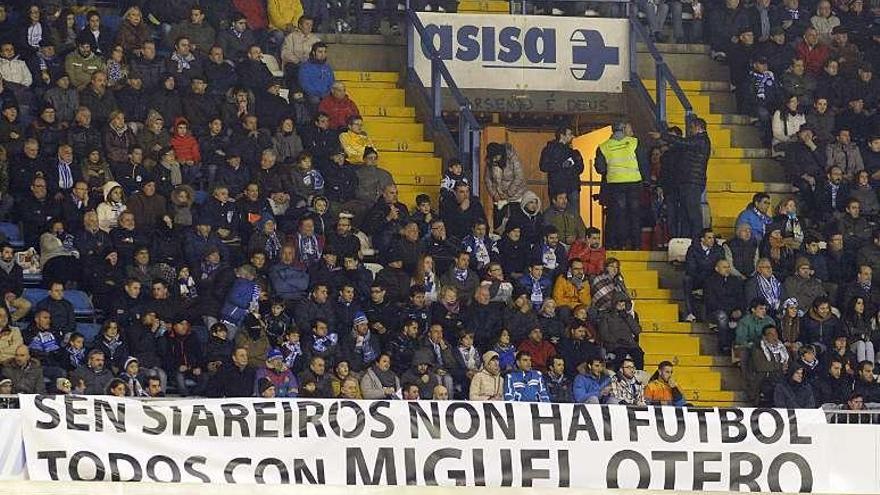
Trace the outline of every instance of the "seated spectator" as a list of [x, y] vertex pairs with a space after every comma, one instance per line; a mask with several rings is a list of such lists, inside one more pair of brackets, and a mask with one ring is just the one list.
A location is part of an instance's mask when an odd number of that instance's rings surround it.
[[853, 392], [860, 395], [864, 398], [864, 402], [873, 408], [880, 404], [880, 386], [873, 372], [875, 367], [874, 363], [867, 361], [863, 361], [858, 363], [855, 380], [853, 387]]
[[516, 369], [510, 372], [506, 375], [504, 391], [504, 400], [516, 402], [551, 402], [544, 378], [541, 372], [532, 369], [532, 356], [526, 351], [519, 351], [516, 355]]
[[69, 373], [69, 377], [72, 383], [74, 391], [79, 394], [90, 395], [104, 395], [110, 382], [113, 380], [114, 376], [111, 370], [105, 366], [105, 356], [102, 350], [96, 349], [92, 349], [88, 354], [88, 360], [86, 365], [77, 368]]
[[271, 267], [269, 274], [273, 289], [278, 297], [281, 297], [288, 304], [296, 302], [304, 298], [309, 285], [309, 281], [308, 272], [300, 265], [296, 264], [296, 247], [291, 244], [285, 244], [281, 249], [281, 255], [279, 261]]
[[353, 115], [348, 118], [347, 123], [347, 129], [339, 134], [339, 142], [345, 152], [347, 162], [356, 165], [363, 165], [365, 154], [367, 148], [375, 149], [375, 146], [363, 127], [363, 118], [358, 115]]
[[825, 62], [829, 56], [829, 50], [827, 46], [819, 43], [820, 37], [818, 30], [811, 26], [804, 29], [802, 40], [795, 45], [795, 50], [798, 57], [802, 60], [806, 73], [814, 77], [819, 75]]
[[732, 275], [731, 263], [725, 259], [719, 259], [715, 264], [713, 273], [708, 276], [704, 284], [704, 297], [707, 320], [717, 325], [719, 349], [721, 354], [729, 354], [734, 337], [735, 329], [738, 321], [742, 318], [744, 309], [742, 304], [743, 284], [742, 280]]
[[651, 377], [644, 391], [644, 398], [646, 403], [652, 405], [657, 405], [681, 407], [686, 406], [686, 401], [673, 376], [673, 364], [668, 361], [663, 361], [658, 364], [658, 368]]
[[[833, 132], [836, 127], [834, 110], [831, 107], [829, 92], [835, 90], [821, 87], [822, 83], [820, 79], [820, 86], [817, 90], [813, 105], [806, 117], [806, 122], [814, 131], [816, 135], [816, 140], [819, 144], [824, 145], [831, 143], [834, 139]], [[828, 65], [832, 64], [836, 67], [836, 61], [830, 59], [826, 64], [826, 73], [828, 70]], [[843, 99], [842, 95], [838, 97], [839, 101]], [[795, 142], [800, 142], [799, 135]], [[827, 85], [833, 85], [833, 83], [826, 82]]]
[[828, 0], [823, 0], [818, 3], [816, 10], [816, 14], [810, 19], [812, 27], [815, 28], [819, 37], [819, 44], [828, 45], [831, 43], [831, 36], [833, 31], [840, 26], [840, 19], [832, 13], [831, 5]]
[[716, 244], [716, 238], [714, 232], [710, 229], [703, 229], [699, 242], [693, 242], [686, 253], [685, 268], [685, 274], [683, 280], [683, 290], [685, 294], [687, 313], [685, 320], [691, 322], [696, 321], [696, 306], [693, 294], [695, 290], [704, 288], [706, 280], [711, 274], [718, 260], [722, 259], [724, 255], [721, 247]]
[[827, 297], [827, 293], [823, 286], [821, 281], [813, 277], [813, 271], [807, 258], [799, 258], [795, 264], [795, 270], [794, 274], [787, 277], [783, 286], [783, 290], [787, 297], [794, 297], [802, 307], [811, 307], [814, 300], [820, 297]]
[[547, 374], [547, 385], [551, 402], [556, 403], [570, 403], [573, 401], [572, 390], [572, 381], [565, 372], [566, 363], [562, 357], [552, 357], [550, 365]]
[[491, 350], [483, 353], [482, 358], [482, 366], [479, 371], [475, 373], [471, 379], [469, 389], [468, 399], [472, 401], [495, 401], [503, 399], [503, 387], [504, 380], [501, 375], [500, 359], [497, 352]]
[[568, 255], [570, 260], [579, 259], [584, 263], [584, 271], [588, 278], [592, 279], [603, 272], [606, 254], [605, 248], [601, 245], [601, 232], [596, 227], [590, 227], [585, 229], [583, 239], [578, 239], [570, 246]]
[[798, 104], [802, 107], [806, 107], [812, 104], [814, 94], [816, 86], [816, 82], [813, 76], [806, 71], [804, 60], [800, 59], [793, 59], [787, 71], [782, 75], [781, 82], [781, 88], [783, 92], [791, 98], [797, 98]]
[[827, 167], [837, 167], [841, 169], [843, 176], [843, 180], [848, 183], [854, 181], [856, 175], [865, 168], [859, 148], [851, 139], [850, 130], [846, 128], [838, 128], [837, 132], [836, 141], [826, 147], [827, 161]]
[[20, 345], [15, 348], [13, 357], [3, 361], [0, 365], [0, 377], [13, 381], [11, 393], [34, 394], [42, 394], [46, 393], [43, 370], [40, 360], [32, 358], [28, 348], [24, 345]]
[[[767, 234], [764, 238], [760, 246], [759, 251], [760, 256], [769, 260], [772, 266], [773, 271], [780, 273], [792, 273], [798, 252], [798, 242], [792, 237], [785, 237], [783, 233], [783, 225], [771, 224], [767, 229]], [[779, 308], [773, 307], [772, 310], [775, 311]]]
[[746, 353], [746, 360], [742, 364], [750, 395], [756, 403], [765, 404], [772, 401], [772, 396], [775, 390], [776, 383], [782, 379], [784, 372], [789, 368], [790, 356], [788, 351], [784, 345], [779, 339], [776, 327], [771, 322], [761, 330], [761, 337], [751, 350]]
[[609, 355], [613, 355], [612, 362], [620, 364], [622, 359], [630, 359], [635, 363], [638, 369], [643, 369], [644, 353], [636, 340], [642, 331], [637, 313], [630, 312], [627, 307], [630, 302], [627, 296], [616, 294], [613, 300], [614, 309], [600, 314], [598, 325], [599, 338]]
[[833, 404], [838, 405], [843, 404], [848, 400], [852, 393], [853, 387], [853, 379], [844, 369], [844, 363], [837, 359], [831, 359], [827, 364], [825, 374], [822, 376], [812, 385], [817, 405], [824, 408], [828, 405]]
[[[317, 108], [321, 100], [329, 94], [332, 86], [335, 81], [333, 70], [327, 62], [327, 45], [319, 41], [312, 45], [308, 60], [300, 65], [298, 73], [299, 86], [303, 91], [307, 101], [313, 108]], [[362, 153], [358, 158], [362, 159]]]
[[520, 343], [518, 347], [518, 351], [527, 351], [532, 358], [532, 366], [539, 371], [545, 372], [551, 363], [552, 359], [556, 354], [556, 349], [554, 345], [545, 339], [541, 327], [535, 327], [528, 332], [528, 339]]
[[[871, 183], [870, 173], [866, 170], [862, 170], [857, 172], [850, 189], [850, 198], [847, 209], [853, 200], [858, 201], [860, 212], [869, 218], [876, 219], [880, 213], [880, 201], [878, 201], [877, 190]], [[868, 232], [867, 226], [861, 232]]]
[[591, 294], [594, 308], [599, 311], [606, 311], [614, 309], [614, 300], [615, 294], [619, 294], [625, 297], [629, 298], [629, 291], [627, 290], [623, 276], [620, 270], [620, 261], [615, 258], [606, 258], [604, 265], [604, 272], [593, 279], [591, 286]]
[[329, 95], [324, 97], [318, 106], [318, 111], [325, 113], [330, 117], [329, 127], [334, 130], [338, 130], [348, 126], [352, 118], [360, 116], [360, 112], [355, 102], [349, 96], [346, 92], [346, 88], [344, 83], [337, 81], [331, 87]]
[[292, 398], [297, 396], [298, 390], [298, 383], [292, 371], [288, 369], [284, 362], [282, 352], [276, 349], [273, 349], [268, 352], [264, 366], [257, 369], [255, 376], [257, 382], [262, 379], [266, 379], [270, 381], [275, 388], [275, 397]]
[[845, 332], [842, 324], [838, 317], [831, 312], [831, 304], [827, 297], [821, 296], [816, 298], [803, 320], [802, 343], [815, 346], [822, 354], [831, 347], [832, 342], [837, 335]]
[[802, 345], [801, 338], [801, 312], [798, 300], [794, 298], [787, 298], [782, 305], [782, 312], [779, 321], [778, 333], [781, 340], [788, 350], [791, 355], [792, 359], [797, 358], [799, 349]]
[[769, 194], [764, 193], [756, 193], [753, 197], [750, 205], [740, 213], [735, 222], [736, 225], [747, 224], [751, 227], [751, 237], [760, 243], [765, 234], [766, 228], [772, 221], [769, 214], [771, 203]]
[[798, 140], [797, 134], [801, 126], [806, 124], [806, 117], [800, 109], [800, 103], [797, 95], [792, 95], [784, 99], [784, 107], [773, 113], [772, 122], [772, 143], [773, 153], [777, 156], [784, 156], [786, 151], [789, 146]]
[[236, 63], [242, 60], [246, 57], [248, 47], [253, 45], [256, 41], [255, 33], [250, 29], [247, 17], [243, 13], [236, 12], [232, 17], [229, 29], [224, 30], [218, 33], [216, 41], [225, 56], [231, 61]]
[[865, 361], [876, 362], [873, 341], [877, 339], [877, 332], [873, 327], [871, 315], [866, 312], [866, 301], [861, 297], [856, 296], [848, 300], [847, 305], [843, 307], [843, 325], [850, 350], [855, 353], [858, 362]]
[[619, 401], [612, 394], [612, 377], [605, 371], [605, 360], [595, 357], [578, 364], [578, 373], [574, 380], [573, 387], [573, 398], [575, 403], [600, 404], [615, 404]]
[[435, 359], [429, 349], [422, 348], [416, 351], [413, 356], [411, 368], [402, 374], [401, 379], [402, 383], [415, 384], [418, 388], [418, 398], [423, 399], [430, 399], [433, 395], [434, 387], [440, 385], [441, 378], [438, 372], [435, 372], [433, 364]]
[[226, 362], [207, 384], [206, 395], [213, 398], [234, 397], [250, 397], [255, 395], [256, 370], [248, 364], [249, 359], [247, 349], [243, 348], [238, 348], [233, 351], [231, 362]]
[[[768, 326], [775, 326], [775, 322], [767, 313], [767, 302], [763, 299], [755, 298], [750, 301], [749, 314], [745, 315], [738, 323], [736, 330], [735, 344], [743, 361], [747, 360], [750, 350], [759, 342], [764, 330]], [[776, 334], [778, 340], [778, 331]]]
[[544, 276], [544, 270], [543, 261], [539, 259], [533, 261], [529, 264], [528, 273], [521, 276], [517, 282], [522, 289], [528, 296], [534, 310], [539, 310], [545, 299], [552, 297], [552, 283], [550, 279]]
[[645, 406], [644, 389], [645, 385], [640, 382], [636, 376], [637, 367], [632, 359], [627, 358], [623, 358], [621, 362], [618, 370], [611, 379], [611, 399], [617, 401], [614, 403], [633, 406]]
[[805, 379], [805, 372], [802, 366], [794, 365], [790, 366], [785, 380], [780, 380], [775, 386], [773, 402], [774, 407], [791, 409], [800, 408], [814, 408], [817, 406], [812, 389]]
[[857, 297], [862, 299], [864, 304], [864, 314], [870, 317], [877, 314], [880, 309], [880, 289], [873, 282], [873, 269], [868, 265], [860, 265], [855, 280], [850, 281], [840, 289], [837, 304], [839, 308], [846, 308], [852, 300]]
[[580, 259], [572, 259], [569, 263], [569, 267], [567, 273], [558, 276], [553, 286], [553, 298], [560, 309], [565, 308], [564, 313], [570, 312], [577, 306], [581, 304], [589, 305], [591, 303], [590, 286], [585, 273], [584, 264]]
[[395, 398], [401, 389], [401, 385], [400, 380], [391, 368], [392, 362], [390, 355], [382, 353], [375, 362], [363, 375], [360, 382], [360, 388], [364, 399], [370, 400], [389, 399]]

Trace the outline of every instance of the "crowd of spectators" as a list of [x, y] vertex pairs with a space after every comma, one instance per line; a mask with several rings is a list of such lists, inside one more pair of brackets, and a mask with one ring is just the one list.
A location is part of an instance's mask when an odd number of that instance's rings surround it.
[[[209, 3], [155, 1], [125, 6], [112, 29], [98, 12], [42, 1], [21, 10], [0, 3], [0, 215], [21, 230], [21, 247], [3, 244], [0, 253], [0, 393], [44, 392], [138, 396], [250, 396], [500, 400], [682, 405], [685, 401], [666, 360], [649, 381], [643, 375], [645, 356], [638, 343], [641, 327], [617, 259], [606, 258], [599, 230], [585, 226], [577, 207], [583, 160], [571, 146], [572, 128], [563, 127], [544, 150], [540, 166], [551, 176], [550, 207], [527, 188], [513, 147], [490, 143], [488, 187], [497, 210], [490, 224], [460, 162], [449, 161], [437, 200], [422, 194], [413, 206], [400, 203], [397, 188], [343, 83], [335, 80], [328, 48], [317, 33], [361, 26], [358, 15], [340, 18], [342, 5], [304, 2], [305, 14], [289, 9], [300, 2], [235, 0]], [[86, 292], [97, 310], [99, 330], [77, 319], [68, 291]], [[275, 78], [264, 62], [264, 53], [276, 54], [283, 64], [283, 77]], [[48, 292], [44, 300], [28, 301], [23, 287], [37, 283]], [[395, 4], [363, 4], [362, 10], [396, 9]], [[443, 11], [450, 6], [428, 3], [423, 8]]]

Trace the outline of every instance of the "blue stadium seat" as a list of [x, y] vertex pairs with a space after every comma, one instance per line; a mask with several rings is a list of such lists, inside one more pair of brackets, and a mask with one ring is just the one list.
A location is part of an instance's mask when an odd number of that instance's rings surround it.
[[84, 336], [84, 339], [87, 345], [95, 340], [100, 332], [101, 325], [94, 323], [76, 323], [76, 331]]
[[7, 240], [12, 247], [19, 248], [24, 247], [24, 242], [21, 230], [18, 224], [7, 222], [0, 222], [0, 233], [6, 236]]
[[26, 299], [34, 306], [48, 296], [48, 292], [46, 289], [38, 288], [25, 288], [22, 295]]
[[73, 304], [76, 317], [91, 317], [95, 316], [95, 310], [90, 296], [85, 292], [77, 290], [65, 290], [65, 299], [69, 301]]

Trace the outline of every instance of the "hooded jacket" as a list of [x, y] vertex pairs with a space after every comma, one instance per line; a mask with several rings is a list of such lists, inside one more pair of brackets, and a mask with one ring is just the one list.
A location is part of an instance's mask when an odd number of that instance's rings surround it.
[[503, 397], [503, 379], [500, 374], [494, 375], [487, 370], [486, 366], [491, 359], [499, 358], [498, 353], [490, 350], [483, 353], [482, 357], [483, 361], [483, 365], [479, 371], [475, 374], [471, 380], [469, 391], [469, 400], [474, 401], [501, 400]]
[[98, 220], [99, 228], [107, 232], [118, 226], [118, 219], [121, 213], [127, 209], [127, 207], [124, 202], [124, 195], [122, 203], [111, 203], [109, 199], [111, 191], [116, 188], [122, 190], [122, 186], [118, 182], [110, 181], [103, 185], [104, 202], [100, 203], [96, 209]]
[[502, 166], [495, 164], [489, 164], [485, 182], [486, 187], [492, 197], [502, 201], [510, 201], [515, 202], [520, 200], [527, 191], [526, 179], [520, 159], [513, 146], [509, 143], [505, 143], [504, 147], [505, 159]]
[[191, 161], [198, 165], [201, 161], [201, 157], [199, 147], [199, 143], [189, 130], [183, 137], [177, 134], [176, 129], [179, 124], [191, 125], [186, 118], [180, 117], [174, 120], [174, 127], [172, 135], [170, 139], [170, 144], [174, 150], [177, 160], [181, 162]]

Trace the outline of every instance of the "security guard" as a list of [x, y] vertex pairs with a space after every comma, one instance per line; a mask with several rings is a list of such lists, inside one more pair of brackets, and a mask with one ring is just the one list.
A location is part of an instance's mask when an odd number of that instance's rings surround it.
[[631, 125], [625, 121], [613, 124], [613, 135], [600, 145], [596, 153], [595, 166], [597, 172], [602, 175], [605, 189], [604, 200], [606, 225], [606, 248], [611, 249], [641, 249], [640, 206], [643, 179], [637, 156], [638, 139], [634, 137]]

